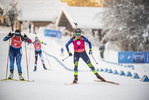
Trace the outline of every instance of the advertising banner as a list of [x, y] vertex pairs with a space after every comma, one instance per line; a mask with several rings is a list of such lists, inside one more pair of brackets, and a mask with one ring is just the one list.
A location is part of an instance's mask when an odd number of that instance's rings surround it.
[[61, 38], [62, 34], [61, 31], [53, 30], [45, 29], [44, 34], [46, 36], [54, 37]]
[[149, 63], [149, 52], [118, 52], [118, 62], [121, 63]]

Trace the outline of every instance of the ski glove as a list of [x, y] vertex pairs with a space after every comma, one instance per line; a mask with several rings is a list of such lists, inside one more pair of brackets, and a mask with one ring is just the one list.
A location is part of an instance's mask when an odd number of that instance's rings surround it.
[[42, 42], [42, 44], [47, 45], [47, 44]]
[[90, 55], [93, 54], [92, 50], [90, 50], [89, 53]]
[[73, 53], [69, 52], [69, 56], [72, 56], [72, 54]]
[[8, 35], [8, 37], [11, 37], [11, 31]]
[[24, 39], [26, 40], [27, 39], [27, 35], [25, 33], [24, 35]]

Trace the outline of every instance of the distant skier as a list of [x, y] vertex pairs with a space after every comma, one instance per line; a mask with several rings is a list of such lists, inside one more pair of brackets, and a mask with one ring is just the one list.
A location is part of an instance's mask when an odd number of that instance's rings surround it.
[[76, 30], [75, 31], [75, 35], [77, 35], [73, 37], [67, 42], [66, 47], [67, 50], [69, 54], [69, 56], [72, 56], [72, 54], [69, 50], [68, 46], [72, 43], [73, 43], [74, 47], [74, 79], [73, 83], [77, 83], [78, 79], [78, 63], [80, 56], [89, 67], [97, 77], [99, 79], [102, 81], [105, 81], [105, 79], [100, 76], [95, 69], [93, 65], [92, 65], [90, 60], [87, 54], [86, 55], [85, 44], [84, 42], [87, 42], [89, 45], [89, 54], [91, 55], [93, 53], [92, 50], [91, 42], [85, 37], [81, 35], [81, 31], [82, 30], [78, 29]]
[[13, 79], [14, 64], [15, 59], [16, 59], [17, 69], [18, 67], [19, 78], [20, 80], [24, 80], [24, 78], [22, 76], [22, 69], [21, 65], [22, 51], [22, 46], [21, 46], [23, 41], [25, 41], [29, 43], [31, 43], [31, 41], [27, 36], [27, 35], [22, 36], [20, 30], [16, 30], [15, 33], [10, 33], [5, 37], [4, 37], [3, 41], [6, 41], [11, 38], [11, 44], [9, 48], [9, 52], [10, 66], [10, 77], [9, 75], [8, 79]]
[[37, 26], [33, 25], [33, 31], [34, 35], [36, 32], [35, 31], [36, 27]]
[[29, 33], [31, 33], [31, 22], [29, 25]]
[[61, 56], [64, 56], [64, 50], [65, 49], [61, 48]]
[[101, 59], [102, 58], [104, 58], [104, 52], [105, 48], [104, 44], [100, 44], [99, 48], [100, 52]]
[[43, 67], [46, 71], [48, 69], [45, 67], [45, 63], [44, 62], [41, 48], [41, 44], [42, 44], [46, 45], [47, 44], [43, 42], [38, 39], [38, 37], [35, 37], [35, 41], [33, 43], [35, 50], [35, 64], [34, 68], [35, 66], [34, 71], [38, 70], [37, 69], [37, 67], [38, 55], [38, 53], [40, 57], [43, 65]]

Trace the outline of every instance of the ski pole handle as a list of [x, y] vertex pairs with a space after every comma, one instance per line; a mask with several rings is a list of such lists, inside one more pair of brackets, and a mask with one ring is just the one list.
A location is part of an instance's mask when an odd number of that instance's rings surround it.
[[69, 56], [65, 57], [67, 58], [62, 59], [62, 61], [66, 60]]
[[98, 64], [96, 60], [95, 59], [92, 54], [91, 55], [94, 60], [96, 64]]

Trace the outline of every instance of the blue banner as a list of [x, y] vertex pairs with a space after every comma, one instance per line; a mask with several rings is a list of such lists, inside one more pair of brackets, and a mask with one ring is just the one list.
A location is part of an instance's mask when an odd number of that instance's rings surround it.
[[53, 30], [45, 29], [44, 34], [46, 36], [54, 37], [61, 38], [62, 34], [61, 31]]
[[149, 52], [118, 52], [118, 62], [121, 63], [149, 63]]

